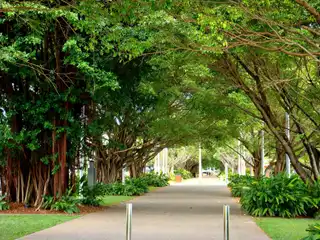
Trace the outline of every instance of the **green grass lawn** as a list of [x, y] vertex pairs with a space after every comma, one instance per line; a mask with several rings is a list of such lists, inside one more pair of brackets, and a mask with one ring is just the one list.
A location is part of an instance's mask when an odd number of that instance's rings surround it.
[[101, 201], [101, 206], [108, 206], [121, 203], [122, 202], [127, 201], [133, 199], [133, 197], [129, 196], [104, 196]]
[[73, 219], [80, 216], [60, 215], [44, 215], [36, 214], [34, 215], [0, 215], [0, 240], [13, 240], [32, 233], [42, 230]]
[[159, 188], [157, 187], [150, 186], [148, 187], [149, 191], [149, 192], [153, 191]]
[[[131, 200], [135, 197], [138, 197], [136, 196], [103, 196], [101, 200], [101, 206], [108, 206], [112, 205]], [[149, 192], [150, 192], [155, 190], [159, 188], [158, 187], [148, 186]]]
[[257, 218], [256, 221], [259, 226], [270, 236], [272, 240], [301, 240], [301, 238], [308, 236], [308, 234], [305, 230], [307, 229], [309, 224], [320, 223], [320, 220], [306, 219], [292, 219], [272, 218]]

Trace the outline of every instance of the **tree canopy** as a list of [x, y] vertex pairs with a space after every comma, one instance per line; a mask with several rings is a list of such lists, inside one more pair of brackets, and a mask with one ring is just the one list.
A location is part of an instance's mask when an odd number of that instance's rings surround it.
[[[166, 147], [202, 146], [212, 153], [219, 153], [221, 160], [230, 158], [235, 142], [240, 141], [248, 153], [243, 159], [259, 174], [261, 156], [259, 151], [260, 137], [259, 133], [263, 128], [267, 137], [267, 154], [275, 173], [284, 171], [284, 153], [288, 154], [294, 170], [305, 181], [315, 182], [319, 177], [320, 165], [319, 132], [319, 45], [320, 3], [315, 0], [278, 1], [274, 0], [212, 1], [160, 1], [146, 0], [100, 1], [94, 0], [80, 1], [20, 1], [6, 0], [0, 7], [0, 137], [1, 181], [2, 191], [7, 193], [10, 200], [21, 202], [31, 202], [36, 206], [40, 206], [44, 195], [49, 194], [57, 198], [75, 185], [77, 169], [86, 169], [89, 161], [94, 161], [97, 171], [97, 181], [108, 183], [121, 179], [121, 168], [127, 167], [133, 177], [139, 175], [146, 164]], [[290, 137], [286, 136], [285, 113], [291, 114]]]

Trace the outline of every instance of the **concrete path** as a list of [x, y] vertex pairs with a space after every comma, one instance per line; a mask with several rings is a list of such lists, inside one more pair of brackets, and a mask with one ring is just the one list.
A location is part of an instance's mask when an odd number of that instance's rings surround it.
[[[230, 197], [229, 189], [217, 180], [209, 179], [203, 179], [201, 183], [196, 180], [187, 181], [181, 184], [175, 184], [172, 186], [158, 190], [133, 200], [133, 211], [132, 240], [208, 240], [210, 239], [223, 240], [223, 225], [222, 212], [223, 204], [230, 204], [231, 212], [231, 225], [230, 240], [270, 240], [254, 222], [252, 218], [248, 216], [244, 216], [235, 200]], [[125, 204], [112, 207], [103, 212], [89, 214], [85, 216], [30, 235], [23, 238], [25, 240], [74, 240], [78, 239], [97, 240], [125, 240]]]

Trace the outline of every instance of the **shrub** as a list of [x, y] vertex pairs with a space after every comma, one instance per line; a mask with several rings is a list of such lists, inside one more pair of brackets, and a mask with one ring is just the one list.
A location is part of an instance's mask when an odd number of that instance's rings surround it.
[[159, 187], [163, 187], [168, 185], [169, 183], [169, 177], [168, 177], [164, 174], [148, 173], [141, 176], [141, 178], [144, 179], [144, 180], [148, 186]]
[[6, 200], [6, 195], [2, 195], [1, 197], [0, 195], [0, 211], [7, 210], [9, 209], [9, 205], [7, 201]]
[[145, 180], [141, 178], [134, 178], [132, 179], [126, 179], [125, 184], [118, 182], [106, 185], [105, 188], [105, 195], [114, 195], [133, 196], [138, 196], [144, 193], [148, 192], [148, 186]]
[[177, 175], [180, 174], [183, 179], [188, 179], [193, 178], [193, 177], [192, 173], [184, 169], [178, 169], [173, 172]]
[[313, 224], [315, 225], [310, 225], [306, 231], [309, 232], [309, 236], [306, 237], [301, 240], [320, 240], [320, 224]]
[[59, 211], [63, 211], [69, 214], [75, 213], [79, 213], [80, 211], [77, 205], [80, 203], [79, 199], [75, 196], [72, 195], [72, 189], [69, 190], [69, 191], [51, 206], [51, 209]]
[[255, 178], [249, 175], [243, 175], [233, 174], [233, 175], [231, 174], [229, 178], [229, 181], [228, 186], [231, 187], [232, 187], [238, 184], [249, 183], [247, 184], [253, 183], [251, 182], [255, 180]]
[[98, 183], [91, 187], [90, 188], [87, 184], [82, 187], [81, 192], [82, 197], [81, 202], [81, 203], [85, 205], [98, 206], [100, 205], [100, 197], [104, 196], [106, 191], [105, 188], [106, 188], [104, 184], [100, 183]]
[[133, 184], [128, 184], [124, 185], [123, 193], [120, 195], [129, 196], [139, 196], [143, 194], [144, 193], [148, 192], [148, 189], [144, 190], [146, 189], [140, 187]]
[[149, 186], [160, 187], [167, 186], [168, 184], [169, 178], [165, 175], [163, 174], [147, 173], [138, 178], [130, 178], [126, 179], [125, 184], [118, 182], [110, 184], [104, 185], [104, 194], [107, 195], [116, 195], [133, 196], [137, 196], [148, 192], [149, 188], [148, 189]]
[[231, 189], [231, 193], [233, 197], [241, 197], [246, 188], [251, 186], [251, 185], [254, 181], [258, 181], [255, 178], [247, 175], [231, 175], [230, 177], [230, 181], [228, 185]]
[[315, 219], [319, 219], [320, 217], [320, 210], [319, 212], [320, 206], [320, 182], [318, 181], [312, 184], [308, 184], [308, 194], [313, 200], [316, 205], [317, 206], [312, 206], [307, 210], [308, 216], [311, 216], [317, 218]]
[[171, 181], [175, 181], [176, 177], [177, 176], [173, 173], [170, 173], [169, 176], [169, 180]]
[[123, 184], [119, 182], [115, 182], [115, 183], [105, 185], [105, 195], [123, 195], [124, 190], [124, 186]]
[[289, 178], [284, 175], [278, 175], [272, 178], [262, 178], [258, 181], [254, 181], [245, 191], [241, 198], [242, 207], [250, 214], [254, 216], [268, 216], [293, 217], [299, 216], [307, 214], [307, 210], [313, 206], [316, 206], [311, 196], [308, 195], [307, 187], [297, 175]]
[[81, 194], [82, 189], [83, 187], [88, 185], [87, 175], [85, 174], [84, 173], [80, 179], [80, 176], [77, 175], [76, 178], [76, 185], [75, 183], [76, 192], [77, 194]]
[[147, 181], [143, 178], [131, 178], [127, 179], [126, 178], [125, 185], [125, 190], [126, 196], [131, 196], [131, 192], [132, 194], [133, 195], [140, 195], [144, 193], [147, 193], [149, 190]]
[[49, 195], [46, 195], [42, 197], [44, 198], [43, 203], [41, 207], [44, 209], [51, 209], [51, 208], [54, 203], [54, 197]]

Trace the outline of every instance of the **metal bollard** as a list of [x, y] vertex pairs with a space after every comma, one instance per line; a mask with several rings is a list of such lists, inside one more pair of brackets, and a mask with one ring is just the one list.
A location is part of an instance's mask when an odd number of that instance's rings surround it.
[[229, 240], [229, 236], [230, 224], [230, 206], [228, 205], [224, 205], [223, 207], [223, 211], [224, 227], [224, 240]]
[[127, 203], [126, 206], [126, 240], [131, 240], [132, 224], [132, 203]]

